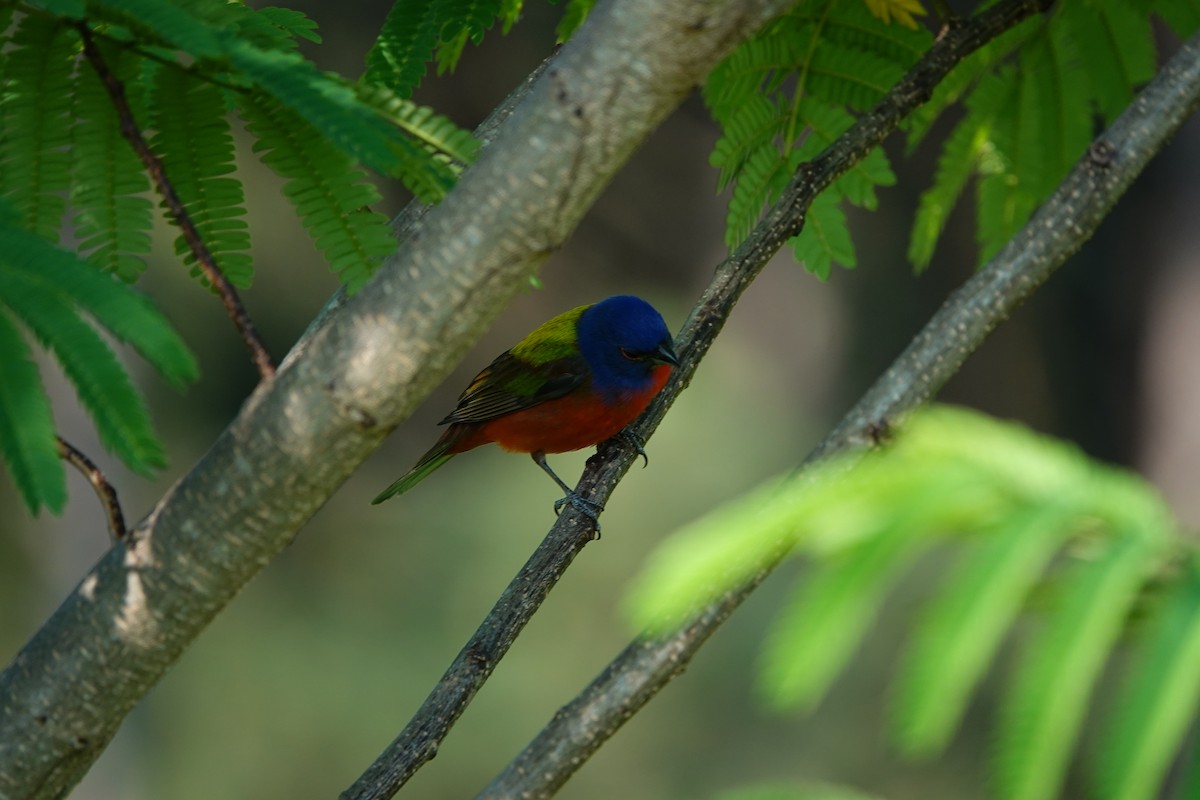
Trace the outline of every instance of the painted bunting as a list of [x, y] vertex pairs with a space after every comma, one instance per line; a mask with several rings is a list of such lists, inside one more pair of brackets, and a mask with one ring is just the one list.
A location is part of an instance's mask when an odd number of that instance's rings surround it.
[[373, 505], [407, 491], [456, 455], [493, 441], [509, 451], [530, 453], [534, 460], [567, 495], [555, 503], [556, 513], [567, 501], [594, 519], [599, 506], [584, 499], [554, 473], [544, 455], [580, 449], [614, 437], [636, 418], [663, 387], [671, 369], [679, 363], [664, 319], [650, 304], [635, 296], [616, 296], [563, 313], [547, 321], [480, 372], [461, 395], [455, 409], [440, 422], [449, 427], [415, 466], [372, 500]]

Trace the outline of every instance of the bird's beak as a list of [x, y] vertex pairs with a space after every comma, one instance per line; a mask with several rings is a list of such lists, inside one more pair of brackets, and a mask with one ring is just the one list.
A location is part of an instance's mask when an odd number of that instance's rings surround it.
[[666, 364], [676, 367], [680, 366], [679, 360], [670, 342], [663, 341], [654, 352], [650, 354], [650, 360], [657, 363]]

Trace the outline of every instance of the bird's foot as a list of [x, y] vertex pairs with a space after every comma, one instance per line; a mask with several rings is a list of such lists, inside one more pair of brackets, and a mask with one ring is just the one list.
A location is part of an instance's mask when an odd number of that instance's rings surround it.
[[567, 495], [554, 502], [555, 515], [559, 515], [564, 507], [569, 504], [582, 514], [592, 519], [596, 526], [597, 533], [601, 530], [597, 515], [604, 510], [603, 504], [586, 498], [571, 489]]
[[627, 429], [623, 429], [616, 434], [615, 438], [619, 440], [634, 451], [637, 456], [641, 456], [644, 460], [643, 468], [648, 467], [648, 456], [644, 448], [644, 440], [637, 434]]

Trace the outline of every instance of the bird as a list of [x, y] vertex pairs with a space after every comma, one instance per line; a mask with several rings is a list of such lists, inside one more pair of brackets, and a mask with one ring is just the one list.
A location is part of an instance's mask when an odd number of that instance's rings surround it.
[[[550, 468], [545, 455], [572, 451], [595, 445], [622, 433], [625, 427], [641, 414], [666, 383], [672, 369], [680, 365], [662, 314], [646, 301], [633, 295], [617, 295], [561, 313], [543, 324], [480, 371], [461, 394], [454, 410], [438, 423], [449, 426], [416, 464], [371, 501], [374, 505], [406, 492], [455, 456], [493, 441], [507, 451], [529, 453], [534, 461], [566, 494], [553, 505], [556, 515], [567, 502], [594, 520], [603, 506], [580, 496]], [[645, 458], [640, 440], [632, 436], [633, 448]]]

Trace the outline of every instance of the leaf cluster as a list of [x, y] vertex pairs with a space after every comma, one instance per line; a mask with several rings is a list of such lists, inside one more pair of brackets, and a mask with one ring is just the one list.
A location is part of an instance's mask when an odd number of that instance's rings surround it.
[[[636, 622], [661, 631], [772, 561], [793, 553], [811, 560], [812, 568], [788, 598], [764, 644], [759, 688], [772, 707], [810, 709], [822, 698], [886, 605], [891, 588], [923, 558], [938, 557], [949, 562], [919, 611], [895, 674], [889, 717], [891, 738], [907, 756], [933, 756], [943, 751], [1010, 632], [1021, 622], [1017, 661], [998, 702], [993, 765], [995, 797], [1032, 799], [1057, 797], [1090, 705], [1098, 705], [1099, 734], [1089, 756], [1092, 797], [1140, 799], [1156, 794], [1192, 723], [1200, 694], [1200, 557], [1177, 528], [1159, 495], [1139, 478], [1089, 460], [1072, 447], [963, 410], [939, 407], [914, 416], [891, 444], [862, 457], [847, 456], [761, 488], [675, 534], [654, 556], [629, 599]], [[1112, 687], [1097, 688], [1106, 665], [1118, 652], [1126, 668]]]
[[[145, 404], [94, 325], [131, 344], [175, 384], [195, 376], [196, 366], [173, 332], [124, 282], [135, 281], [145, 269], [155, 211], [144, 163], [126, 137], [131, 127], [140, 131], [208, 251], [231, 284], [245, 288], [252, 281], [251, 237], [232, 130], [236, 115], [254, 138], [252, 152], [285, 179], [285, 194], [334, 271], [354, 290], [396, 246], [385, 217], [368, 209], [380, 196], [360, 165], [402, 180], [422, 201], [437, 201], [451, 188], [460, 167], [473, 159], [477, 142], [447, 120], [380, 87], [353, 83], [319, 70], [298, 52], [299, 40], [319, 41], [313, 23], [297, 11], [279, 8], [252, 9], [226, 0], [44, 0], [0, 3], [0, 122], [5, 132], [0, 141], [0, 233], [15, 244], [0, 255], [8, 282], [50, 258], [63, 267], [60, 299], [10, 284], [3, 299], [7, 369], [0, 447], [31, 510], [61, 508], [66, 494], [48, 403], [24, 336], [31, 335], [52, 352], [92, 415], [105, 445], [139, 473], [164, 464], [164, 452], [152, 432]], [[126, 310], [101, 318], [76, 290], [82, 285], [105, 287], [91, 300]], [[104, 71], [83, 56], [82, 30], [94, 40]], [[181, 233], [175, 251], [194, 267], [194, 251]], [[124, 117], [111, 94], [118, 90], [129, 110]], [[58, 246], [70, 241], [78, 256]], [[113, 328], [119, 319], [135, 327]]]
[[[1049, 13], [1033, 17], [965, 59], [934, 91], [930, 101], [906, 124], [909, 151], [920, 145], [938, 120], [952, 108], [960, 115], [940, 147], [933, 184], [921, 196], [908, 247], [908, 257], [916, 270], [926, 269], [952, 210], [973, 178], [976, 192], [976, 234], [982, 264], [1019, 229], [1083, 153], [1099, 124], [1110, 121], [1131, 100], [1134, 89], [1153, 75], [1156, 57], [1151, 11], [1162, 17], [1179, 36], [1189, 36], [1200, 24], [1200, 14], [1191, 0], [1081, 0], [1054, 4]], [[799, 164], [812, 157], [882, 95], [931, 44], [932, 34], [911, 19], [920, 6], [907, 0], [820, 0], [803, 4], [733, 52], [710, 76], [703, 95], [722, 132], [710, 160], [720, 171], [719, 188], [731, 187], [725, 242], [732, 248], [746, 238], [765, 206], [774, 201]], [[809, 211], [805, 229], [792, 243], [796, 258], [821, 279], [829, 276], [833, 263], [853, 268], [856, 260], [841, 201], [869, 210], [876, 206], [875, 187], [895, 183], [887, 156], [880, 149], [826, 192]]]
[[[861, 1], [823, 0], [799, 5], [738, 48], [712, 72], [704, 88], [704, 100], [722, 132], [709, 159], [719, 170], [719, 189], [731, 186], [725, 241], [732, 249], [749, 234], [765, 207], [777, 199], [799, 165], [815, 156], [854, 123], [854, 116], [876, 103], [933, 41], [929, 32], [887, 25], [874, 18]], [[857, 261], [840, 201], [871, 210], [877, 206], [876, 187], [892, 185], [896, 180], [883, 150], [875, 150], [822, 194], [809, 208], [804, 231], [790, 242], [796, 258], [818, 277], [828, 278], [835, 263], [852, 268]]]

